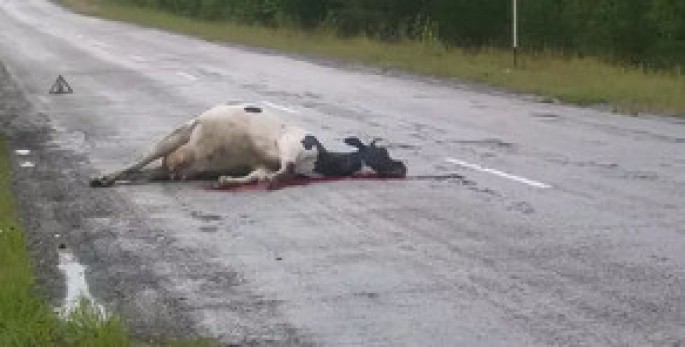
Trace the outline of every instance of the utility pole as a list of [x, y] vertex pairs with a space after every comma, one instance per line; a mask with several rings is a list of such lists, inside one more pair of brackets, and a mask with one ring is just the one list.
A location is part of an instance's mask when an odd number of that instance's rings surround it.
[[518, 63], [517, 59], [518, 51], [518, 0], [512, 0], [512, 10], [513, 14], [512, 19], [512, 39], [513, 59], [514, 67], [517, 67]]

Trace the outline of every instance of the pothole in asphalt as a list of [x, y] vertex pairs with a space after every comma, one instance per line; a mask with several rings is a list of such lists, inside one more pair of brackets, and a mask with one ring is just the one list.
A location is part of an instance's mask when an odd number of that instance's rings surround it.
[[614, 162], [606, 162], [590, 161], [586, 161], [584, 162], [575, 162], [574, 164], [578, 166], [585, 167], [592, 167], [608, 169], [613, 169], [618, 167], [618, 164]]
[[659, 178], [658, 174], [654, 172], [644, 171], [626, 171], [623, 175], [624, 178], [636, 180], [655, 180]]
[[408, 149], [406, 150], [417, 149], [418, 147], [419, 146], [409, 144], [401, 143], [391, 143], [386, 146], [386, 147], [390, 149]]
[[371, 299], [376, 299], [380, 297], [380, 294], [375, 292], [357, 292], [352, 294], [357, 297], [361, 297]]
[[520, 212], [524, 214], [531, 214], [535, 212], [535, 210], [533, 206], [529, 203], [524, 201], [520, 201], [510, 204], [507, 208], [508, 210], [513, 211]]
[[475, 186], [477, 185], [473, 185], [467, 188], [470, 190], [479, 193], [485, 194], [491, 196], [498, 197], [502, 197], [502, 195], [496, 191], [490, 188], [481, 187]]
[[468, 186], [472, 186], [476, 184], [474, 181], [467, 179], [464, 175], [453, 173], [447, 173], [449, 174], [435, 175], [426, 175], [408, 176], [407, 179], [423, 181], [445, 182], [452, 183], [456, 183], [462, 185]]
[[222, 217], [217, 215], [209, 214], [205, 214], [197, 211], [193, 211], [192, 213], [191, 211], [191, 216], [196, 219], [207, 222], [216, 221], [218, 221], [222, 219]]
[[561, 118], [559, 115], [548, 113], [535, 113], [531, 115], [532, 117], [537, 118], [544, 120], [557, 120]]
[[202, 232], [209, 233], [214, 233], [218, 231], [218, 227], [216, 226], [203, 226], [198, 229]]
[[485, 138], [487, 139], [469, 140], [453, 140], [452, 143], [463, 144], [478, 145], [493, 148], [503, 148], [507, 149], [514, 148], [515, 144], [498, 139], [494, 138]]

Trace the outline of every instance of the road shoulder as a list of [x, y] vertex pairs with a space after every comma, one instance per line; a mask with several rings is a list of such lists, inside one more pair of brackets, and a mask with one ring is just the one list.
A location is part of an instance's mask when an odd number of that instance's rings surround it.
[[[65, 293], [64, 279], [57, 268], [59, 248], [69, 248], [83, 263], [88, 264], [86, 276], [97, 299], [114, 311], [120, 314], [135, 336], [156, 340], [195, 337], [194, 326], [184, 314], [185, 309], [178, 300], [171, 300], [157, 285], [152, 273], [141, 270], [135, 254], [116, 254], [122, 252], [116, 245], [114, 229], [126, 227], [143, 235], [148, 235], [143, 218], [135, 218], [136, 211], [120, 196], [114, 191], [104, 192], [87, 187], [88, 176], [95, 172], [89, 165], [87, 159], [60, 148], [53, 142], [55, 134], [51, 128], [48, 115], [37, 111], [4, 65], [0, 61], [0, 136], [5, 137], [12, 156], [12, 189], [15, 195], [21, 221], [26, 231], [27, 246], [34, 268], [38, 290], [49, 299], [54, 306], [59, 305]], [[136, 293], [148, 292], [152, 289], [157, 293], [154, 300], [135, 300]], [[31, 154], [20, 158], [13, 154], [16, 149], [29, 149]], [[146, 312], [155, 312], [155, 321], [148, 321]], [[93, 220], [111, 222], [93, 224]], [[27, 167], [24, 162], [31, 162], [34, 166]], [[109, 250], [111, 254], [103, 254], [102, 249]]]

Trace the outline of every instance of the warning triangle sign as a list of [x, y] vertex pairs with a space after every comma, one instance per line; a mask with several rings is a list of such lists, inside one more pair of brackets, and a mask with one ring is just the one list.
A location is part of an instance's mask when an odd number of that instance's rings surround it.
[[67, 82], [63, 77], [64, 76], [60, 75], [58, 77], [51, 88], [49, 92], [51, 94], [69, 94], [73, 93], [73, 90]]

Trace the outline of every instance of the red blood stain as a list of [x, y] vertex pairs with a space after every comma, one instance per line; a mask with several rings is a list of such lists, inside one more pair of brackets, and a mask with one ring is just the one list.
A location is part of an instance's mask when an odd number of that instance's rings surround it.
[[[316, 178], [312, 177], [298, 177], [280, 184], [278, 189], [294, 186], [302, 186], [314, 183], [321, 183], [342, 181], [363, 180], [377, 180], [382, 181], [397, 180], [401, 180], [405, 178], [394, 178], [380, 177], [374, 173], [363, 173], [350, 176], [336, 176], [320, 177]], [[264, 182], [255, 183], [251, 183], [232, 185], [224, 187], [216, 187], [214, 186], [208, 187], [208, 190], [216, 191], [233, 192], [258, 191], [265, 191], [269, 190], [268, 183]]]

